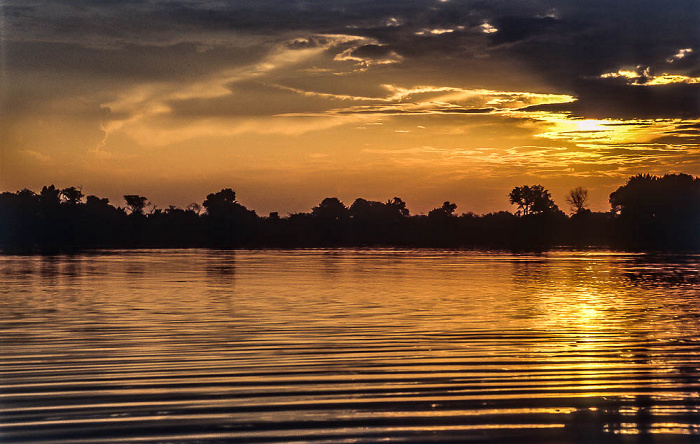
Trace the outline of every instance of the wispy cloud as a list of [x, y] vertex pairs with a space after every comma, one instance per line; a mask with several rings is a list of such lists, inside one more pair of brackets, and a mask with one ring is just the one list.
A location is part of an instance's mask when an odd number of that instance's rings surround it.
[[351, 61], [365, 67], [377, 64], [380, 65], [399, 63], [403, 60], [402, 56], [385, 46], [373, 43], [347, 49], [335, 56], [334, 60], [339, 61]]
[[[5, 0], [2, 6], [4, 25], [2, 56], [7, 69], [0, 84], [5, 118], [1, 122], [4, 170], [20, 181], [31, 174], [51, 179], [57, 172], [114, 183], [136, 177], [203, 178], [215, 171], [229, 181], [232, 172], [274, 190], [280, 172], [311, 189], [307, 178], [324, 176], [327, 184], [337, 180], [338, 172], [352, 170], [355, 178], [341, 186], [356, 187], [387, 176], [370, 176], [380, 170], [411, 179], [404, 186], [416, 188], [449, 180], [502, 177], [617, 177], [640, 171], [685, 171], [700, 175], [697, 29], [696, 0], [636, 0], [573, 2], [490, 0], [407, 0], [402, 2], [326, 0], [219, 1], [147, 0], [124, 4], [112, 1]], [[423, 184], [412, 179], [420, 171]]]
[[[340, 95], [286, 88], [299, 94], [346, 101], [365, 102], [375, 103], [355, 105], [349, 107], [329, 109], [323, 113], [314, 115], [346, 115], [361, 114], [394, 115], [419, 114], [433, 115], [438, 114], [461, 114], [492, 113], [515, 110], [533, 105], [567, 103], [574, 101], [574, 97], [568, 95], [526, 92], [499, 91], [480, 89], [467, 89], [452, 87], [428, 86], [419, 86], [408, 88], [392, 85], [382, 85], [387, 94], [383, 97], [375, 97]], [[289, 113], [295, 116], [304, 115], [297, 113]]]
[[[700, 83], [700, 77], [695, 77], [679, 74], [670, 74], [666, 73], [656, 74], [652, 74], [649, 67], [637, 67], [634, 69], [621, 69], [616, 72], [611, 72], [600, 75], [600, 79], [624, 79], [629, 85], [646, 86], [652, 86], [674, 84], [695, 84]], [[683, 58], [681, 55], [678, 59]]]
[[668, 63], [673, 63], [684, 58], [693, 52], [693, 48], [683, 48], [685, 49], [680, 49], [678, 52], [671, 56], [666, 59], [667, 64]]
[[282, 133], [303, 132], [309, 128], [324, 127], [328, 124], [297, 125], [297, 130], [292, 130], [290, 124], [269, 126], [275, 121], [268, 120], [260, 124], [255, 123], [252, 119], [239, 119], [238, 123], [217, 123], [217, 119], [208, 119], [204, 122], [193, 119], [186, 123], [179, 122], [176, 128], [165, 127], [158, 130], [158, 122], [172, 115], [174, 103], [191, 100], [208, 100], [233, 96], [237, 84], [258, 79], [263, 79], [277, 71], [297, 65], [314, 58], [335, 46], [357, 41], [358, 37], [345, 35], [325, 35], [303, 40], [296, 40], [278, 46], [259, 61], [253, 64], [219, 72], [210, 73], [188, 81], [164, 81], [141, 84], [122, 93], [115, 99], [101, 105], [110, 112], [102, 126], [108, 138], [113, 131], [124, 131], [139, 139], [141, 143], [160, 146], [185, 137], [197, 137], [216, 130], [221, 133], [229, 135], [249, 131], [264, 131], [266, 127], [269, 131]]

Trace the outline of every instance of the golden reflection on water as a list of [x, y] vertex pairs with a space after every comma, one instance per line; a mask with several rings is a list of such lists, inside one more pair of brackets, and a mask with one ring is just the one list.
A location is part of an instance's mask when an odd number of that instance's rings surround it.
[[620, 435], [697, 436], [700, 422], [700, 318], [699, 293], [700, 257], [564, 251], [541, 254], [416, 250], [157, 251], [107, 252], [70, 256], [0, 256], [0, 438], [4, 442], [83, 441], [87, 442], [247, 440], [313, 440], [350, 441], [450, 439], [515, 440], [522, 442], [596, 442]]

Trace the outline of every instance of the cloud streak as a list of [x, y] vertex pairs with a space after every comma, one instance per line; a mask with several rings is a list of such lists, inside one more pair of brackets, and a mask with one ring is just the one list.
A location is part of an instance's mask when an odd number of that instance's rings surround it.
[[379, 177], [422, 177], [423, 184], [402, 182], [406, 188], [432, 186], [443, 176], [455, 181], [486, 180], [492, 176], [546, 178], [589, 177], [605, 184], [604, 179], [643, 171], [700, 173], [698, 155], [700, 107], [700, 63], [695, 0], [639, 0], [568, 2], [509, 0], [408, 0], [395, 3], [377, 0], [235, 1], [143, 0], [126, 4], [110, 1], [64, 0], [4, 1], [1, 9], [5, 26], [2, 45], [5, 65], [0, 94], [2, 102], [3, 186], [29, 186], [22, 178], [50, 181], [62, 176], [86, 184], [114, 178], [136, 181], [139, 174], [177, 181], [199, 177], [243, 177], [272, 189], [281, 172], [300, 183], [315, 180], [326, 185], [344, 176], [337, 189], [382, 182]]

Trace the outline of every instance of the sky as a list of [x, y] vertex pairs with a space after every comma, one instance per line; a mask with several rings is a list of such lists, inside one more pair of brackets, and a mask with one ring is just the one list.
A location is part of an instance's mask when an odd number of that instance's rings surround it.
[[234, 188], [241, 203], [261, 214], [308, 211], [325, 197], [336, 196], [349, 205], [356, 197], [384, 201], [397, 195], [406, 201], [412, 213], [424, 213], [448, 200], [458, 204], [457, 212], [483, 213], [511, 209], [506, 195], [514, 186], [542, 184], [563, 210], [566, 191], [578, 185], [588, 189], [593, 210], [609, 210], [608, 195], [634, 174], [700, 173], [700, 4], [695, 0], [654, 1], [646, 0], [403, 0], [239, 0], [233, 1], [1, 0], [0, 9], [0, 190], [38, 189], [43, 185], [76, 186], [123, 206], [122, 194], [142, 194], [159, 207], [185, 206], [223, 188]]

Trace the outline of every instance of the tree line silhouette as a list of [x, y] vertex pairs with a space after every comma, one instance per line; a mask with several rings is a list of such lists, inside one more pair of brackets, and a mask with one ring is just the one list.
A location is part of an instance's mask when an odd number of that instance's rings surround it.
[[6, 252], [21, 251], [60, 251], [91, 248], [184, 248], [192, 247], [231, 248], [363, 247], [368, 246], [471, 248], [544, 249], [556, 246], [586, 247], [591, 246], [634, 249], [700, 250], [700, 179], [686, 174], [668, 174], [662, 177], [640, 174], [631, 178], [610, 195], [611, 211], [594, 213], [587, 208], [588, 191], [580, 187], [573, 188], [565, 198], [571, 209], [570, 217], [559, 209], [546, 189], [540, 185], [514, 187], [507, 197], [517, 209], [514, 213], [504, 211], [479, 215], [471, 212], [456, 214], [457, 205], [448, 201], [424, 215], [411, 215], [404, 201], [397, 197], [381, 202], [358, 198], [348, 207], [336, 197], [325, 198], [308, 213], [295, 213], [282, 218], [276, 211], [263, 218], [238, 202], [234, 191], [229, 188], [207, 195], [201, 206], [195, 203], [184, 209], [173, 206], [163, 210], [150, 205], [146, 196], [124, 195], [124, 207], [114, 207], [107, 199], [92, 195], [84, 196], [81, 190], [74, 187], [59, 189], [53, 185], [45, 186], [37, 193], [27, 189], [0, 194], [0, 249]]

